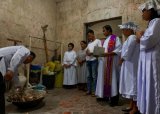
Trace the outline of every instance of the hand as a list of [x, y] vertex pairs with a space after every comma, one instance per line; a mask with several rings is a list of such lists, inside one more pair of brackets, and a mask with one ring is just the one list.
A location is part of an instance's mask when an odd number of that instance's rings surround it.
[[66, 64], [62, 65], [66, 68], [68, 68], [68, 64]]
[[138, 38], [136, 38], [136, 42], [139, 43], [140, 43], [140, 39]]
[[140, 38], [144, 35], [144, 31], [137, 31], [136, 34], [137, 37], [140, 41]]
[[82, 60], [78, 59], [77, 60], [80, 65], [82, 62]]
[[14, 75], [13, 71], [7, 71], [4, 77], [5, 79], [5, 80], [9, 81], [12, 80], [12, 79]]
[[90, 56], [94, 53], [89, 52], [91, 51], [87, 49], [86, 53], [89, 57]]
[[123, 65], [122, 64], [124, 60], [122, 57], [119, 61], [119, 65]]

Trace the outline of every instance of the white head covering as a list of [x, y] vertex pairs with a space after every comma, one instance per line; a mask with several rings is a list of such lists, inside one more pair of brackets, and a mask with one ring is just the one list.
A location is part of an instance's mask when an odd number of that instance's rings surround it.
[[144, 9], [148, 10], [152, 8], [154, 8], [154, 10], [156, 10], [159, 16], [160, 14], [160, 0], [152, 0], [148, 1], [143, 4], [139, 6], [139, 8], [142, 12]]
[[160, 0], [150, 0], [153, 1], [155, 4], [158, 15], [160, 15]]
[[160, 0], [150, 0], [153, 1], [155, 3], [157, 11], [158, 10], [160, 10]]
[[137, 25], [133, 22], [128, 22], [121, 25], [117, 25], [121, 28], [119, 29], [131, 29], [135, 31], [137, 30], [138, 26], [139, 25]]
[[140, 5], [138, 9], [140, 9], [142, 12], [144, 9], [148, 10], [152, 8], [154, 8], [156, 11], [156, 6], [154, 2], [152, 1], [148, 1], [144, 3], [145, 4]]

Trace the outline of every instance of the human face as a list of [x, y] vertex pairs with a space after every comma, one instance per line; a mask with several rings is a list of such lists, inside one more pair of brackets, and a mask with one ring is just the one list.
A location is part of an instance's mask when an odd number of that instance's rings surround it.
[[142, 15], [143, 20], [148, 21], [152, 20], [151, 19], [151, 14], [152, 16], [151, 11], [152, 10], [147, 10], [145, 9], [141, 12], [143, 12]]
[[34, 60], [33, 56], [29, 55], [25, 60], [23, 63], [26, 64], [30, 63]]
[[92, 33], [88, 33], [87, 36], [89, 41], [93, 41], [95, 38], [94, 34]]
[[71, 51], [73, 49], [72, 45], [68, 45], [68, 51]]
[[110, 34], [110, 32], [104, 28], [103, 27], [103, 32], [104, 36], [109, 36]]
[[133, 30], [129, 29], [122, 29], [122, 33], [125, 34], [123, 35], [127, 37], [133, 34], [134, 33]]
[[80, 42], [81, 48], [83, 51], [86, 47], [86, 44], [82, 42]]

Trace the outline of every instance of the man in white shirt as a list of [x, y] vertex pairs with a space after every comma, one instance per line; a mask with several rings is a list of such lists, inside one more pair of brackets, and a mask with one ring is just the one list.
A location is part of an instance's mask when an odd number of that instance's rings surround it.
[[[94, 96], [95, 96], [96, 85], [97, 81], [97, 72], [98, 62], [97, 58], [93, 56], [93, 51], [95, 46], [97, 46], [102, 47], [101, 42], [101, 41], [95, 38], [94, 32], [93, 30], [89, 30], [87, 33], [87, 38], [88, 36], [89, 43], [87, 47], [87, 51], [86, 55], [87, 54], [86, 58], [88, 71], [87, 82], [87, 95], [93, 94], [91, 95]], [[93, 84], [93, 92], [92, 89], [92, 82]]]
[[30, 63], [31, 63], [36, 56], [35, 53], [32, 52], [28, 49], [23, 46], [12, 46], [8, 47], [0, 48], [0, 114], [5, 114], [5, 100], [4, 96], [5, 90], [5, 81], [3, 80], [7, 80], [8, 81], [13, 79], [11, 78], [18, 78], [17, 75], [18, 66], [23, 63], [25, 64]]

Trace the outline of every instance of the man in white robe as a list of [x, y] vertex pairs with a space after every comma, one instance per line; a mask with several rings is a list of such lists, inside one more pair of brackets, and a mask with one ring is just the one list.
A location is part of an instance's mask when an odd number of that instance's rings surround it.
[[142, 114], [160, 114], [160, 20], [158, 17], [157, 10], [158, 10], [156, 5], [151, 2], [146, 2], [146, 3], [142, 5], [139, 7], [141, 10], [143, 14], [142, 16], [145, 21], [149, 21], [149, 23], [147, 29], [143, 32], [144, 31], [137, 32], [137, 37], [141, 38], [140, 39], [140, 54], [138, 72], [138, 85], [137, 104], [139, 109]]
[[[121, 41], [120, 41], [119, 37], [116, 36], [115, 39], [115, 45], [114, 50], [110, 53], [108, 53], [108, 45], [110, 41], [112, 34], [112, 29], [110, 25], [107, 25], [103, 27], [103, 31], [105, 36], [106, 36], [106, 39], [103, 45], [103, 46], [105, 49], [105, 55], [101, 55], [104, 56], [104, 57], [99, 58], [100, 62], [99, 60], [98, 71], [98, 75], [96, 91], [96, 95], [98, 98], [102, 98], [106, 97], [108, 99], [109, 97], [112, 103], [111, 104], [112, 106], [117, 104], [118, 102], [118, 94], [119, 86], [118, 88], [119, 82], [119, 78], [120, 68], [118, 64], [120, 56], [121, 45]], [[106, 68], [106, 60], [108, 56], [111, 56], [109, 55], [113, 56], [113, 60], [112, 67], [110, 67], [111, 69], [112, 78], [111, 81], [111, 88], [110, 93], [111, 91], [110, 95], [107, 95], [107, 97], [104, 93], [104, 77], [105, 71], [108, 72]]]
[[72, 49], [74, 48], [74, 44], [73, 43], [69, 43], [68, 46], [68, 51], [65, 52], [63, 61], [64, 71], [63, 85], [66, 87], [73, 88], [70, 86], [73, 86], [77, 84], [76, 68], [77, 64], [76, 63], [76, 52]]
[[5, 88], [5, 83], [4, 79], [8, 81], [11, 80], [12, 80], [12, 78], [18, 79], [17, 74], [18, 66], [23, 63], [26, 64], [32, 62], [35, 57], [35, 54], [23, 46], [12, 46], [8, 47], [0, 48], [0, 114], [5, 114], [5, 100], [4, 96]]

